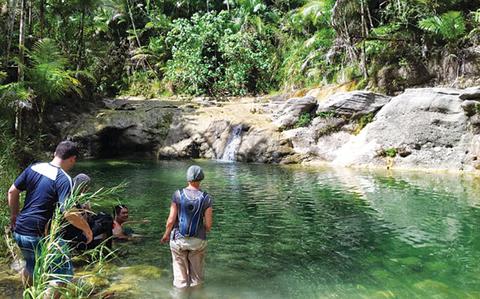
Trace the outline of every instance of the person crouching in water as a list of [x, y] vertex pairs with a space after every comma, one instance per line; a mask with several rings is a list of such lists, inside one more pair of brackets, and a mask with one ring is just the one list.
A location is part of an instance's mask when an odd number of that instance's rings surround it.
[[212, 226], [213, 218], [212, 199], [207, 192], [203, 192], [200, 188], [200, 184], [204, 177], [203, 171], [199, 166], [193, 165], [187, 169], [187, 177], [188, 187], [175, 191], [172, 197], [170, 212], [166, 224], [166, 229], [161, 240], [162, 244], [170, 241], [170, 246], [172, 257], [173, 273], [174, 277], [173, 284], [176, 288], [194, 287], [202, 284], [204, 280], [204, 263], [207, 244], [206, 235], [210, 230]]
[[112, 230], [114, 238], [122, 240], [126, 240], [130, 239], [131, 232], [127, 231], [124, 230], [123, 225], [128, 221], [129, 215], [129, 211], [127, 206], [125, 205], [119, 205], [115, 206], [113, 211], [114, 213], [114, 217], [113, 226]]

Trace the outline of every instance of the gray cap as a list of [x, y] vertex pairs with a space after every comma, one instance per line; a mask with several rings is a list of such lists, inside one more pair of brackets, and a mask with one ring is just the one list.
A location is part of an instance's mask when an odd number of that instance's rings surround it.
[[80, 173], [72, 179], [73, 185], [73, 190], [74, 190], [81, 187], [81, 188], [85, 187], [90, 183], [91, 179], [89, 176], [83, 173]]
[[204, 175], [203, 171], [201, 167], [196, 165], [193, 165], [188, 168], [186, 176], [188, 182], [196, 181], [200, 181], [204, 179]]

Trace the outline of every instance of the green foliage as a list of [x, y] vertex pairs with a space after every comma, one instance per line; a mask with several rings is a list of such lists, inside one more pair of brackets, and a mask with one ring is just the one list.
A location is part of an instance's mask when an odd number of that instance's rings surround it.
[[244, 95], [248, 93], [267, 93], [271, 87], [272, 81], [272, 46], [256, 32], [240, 31], [232, 35], [226, 35], [221, 39], [219, 48], [224, 65], [223, 75], [219, 81], [214, 87], [215, 93], [237, 95]]
[[27, 69], [28, 84], [39, 98], [43, 101], [51, 100], [54, 101], [58, 100], [69, 91], [81, 94], [80, 84], [79, 80], [72, 76], [70, 72], [66, 68], [68, 64], [68, 61], [60, 52], [53, 40], [49, 39], [44, 39], [39, 41], [34, 45], [33, 50], [28, 52], [28, 56], [31, 61], [31, 67]]
[[319, 117], [325, 119], [332, 118], [336, 116], [336, 112], [334, 111], [323, 111], [318, 113], [317, 112], [317, 117]]
[[248, 93], [267, 92], [272, 81], [272, 60], [271, 56], [272, 48], [265, 36], [247, 27], [237, 27], [232, 21], [233, 16], [227, 12], [222, 12], [218, 14], [210, 13], [202, 15], [194, 14], [190, 20], [180, 19], [173, 21], [172, 29], [167, 36], [166, 43], [172, 50], [172, 59], [167, 62], [165, 74], [166, 81], [171, 83], [176, 92], [191, 94], [212, 94], [243, 95]]
[[384, 150], [385, 155], [386, 157], [390, 157], [392, 158], [396, 156], [397, 154], [397, 149], [395, 148], [388, 148]]
[[436, 16], [425, 18], [419, 21], [420, 28], [426, 31], [434, 34], [444, 40], [451, 43], [456, 41], [464, 36], [466, 32], [466, 27], [464, 18], [461, 11], [450, 11], [445, 13], [440, 16]]
[[357, 125], [355, 129], [354, 134], [357, 135], [368, 123], [372, 122], [374, 116], [373, 113], [367, 113], [369, 114], [362, 115], [357, 121]]
[[294, 127], [297, 128], [301, 127], [305, 127], [309, 125], [310, 124], [312, 119], [310, 114], [308, 113], [302, 113], [299, 118]]
[[126, 79], [124, 86], [128, 86], [128, 89], [122, 91], [121, 93], [125, 95], [142, 96], [147, 98], [151, 98], [158, 97], [164, 95], [166, 91], [162, 82], [157, 78], [156, 74], [152, 71], [136, 71]]
[[[82, 71], [93, 74], [97, 84], [90, 84], [90, 88], [104, 95], [114, 96], [119, 92], [150, 96], [162, 94], [167, 90], [171, 93], [237, 95], [265, 93], [279, 88], [294, 89], [334, 82], [342, 83], [369, 75], [373, 77], [380, 68], [375, 65], [397, 64], [398, 57], [405, 57], [412, 61], [425, 58], [422, 49], [432, 50], [430, 35], [452, 47], [461, 43], [471, 45], [480, 44], [478, 3], [466, 0], [406, 0], [384, 1], [287, 0], [265, 1], [258, 0], [196, 1], [79, 0], [69, 1], [53, 0], [32, 5], [26, 46], [28, 55], [39, 51], [40, 57], [32, 56], [25, 66], [29, 83], [22, 87], [31, 94], [30, 100], [50, 101], [59, 100], [67, 93], [81, 91], [77, 76], [71, 70]], [[8, 16], [0, 21], [1, 43], [10, 42], [11, 48], [7, 56], [6, 47], [0, 49], [3, 66], [18, 65], [18, 45], [18, 28], [8, 28]], [[4, 67], [0, 67], [0, 82], [5, 76]], [[41, 3], [45, 4], [42, 21], [40, 11]], [[45, 38], [44, 46], [34, 43]], [[49, 54], [47, 44], [54, 45]], [[17, 12], [14, 26], [19, 22]], [[368, 78], [361, 83], [367, 87]]]
[[167, 64], [165, 75], [167, 80], [171, 82], [176, 92], [191, 94], [200, 94], [211, 93], [211, 86], [220, 79], [221, 73], [221, 54], [219, 51], [219, 42], [225, 31], [229, 27], [228, 18], [228, 13], [222, 13], [217, 15], [213, 13], [207, 13], [203, 15], [196, 14], [192, 16], [191, 20], [181, 19], [173, 21], [171, 31], [168, 33], [166, 42], [172, 49], [172, 59]]
[[[12, 123], [5, 120], [0, 120], [0, 194], [6, 195], [8, 189], [14, 180], [19, 171], [15, 154], [16, 152], [17, 143], [12, 133]], [[5, 203], [0, 209], [0, 227], [7, 227], [9, 224], [9, 211], [8, 207]], [[0, 257], [4, 259], [9, 252], [6, 238], [1, 238], [0, 243]]]

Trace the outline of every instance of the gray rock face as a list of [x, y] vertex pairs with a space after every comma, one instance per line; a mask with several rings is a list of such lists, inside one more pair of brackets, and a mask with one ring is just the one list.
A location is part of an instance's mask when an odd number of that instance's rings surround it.
[[[299, 163], [303, 161], [321, 161], [343, 166], [463, 170], [472, 171], [480, 168], [480, 88], [458, 89], [440, 88], [408, 89], [402, 94], [393, 98], [363, 91], [336, 94], [317, 105], [313, 97], [286, 99], [286, 97], [276, 98], [269, 101], [254, 99], [243, 103], [238, 100], [217, 105], [210, 101], [208, 105], [161, 100], [150, 101], [136, 100], [106, 101], [105, 108], [88, 115], [73, 116], [71, 120], [59, 124], [57, 129], [62, 132], [62, 137], [69, 137], [81, 143], [90, 155], [108, 157], [136, 152], [145, 153], [168, 159], [195, 158], [221, 159], [236, 126], [242, 124], [236, 151], [236, 161], [275, 163]], [[312, 115], [318, 113], [307, 127], [288, 129], [294, 126], [303, 112]], [[288, 128], [282, 132], [278, 132], [278, 127]]]
[[352, 117], [364, 115], [371, 113], [375, 113], [382, 107], [392, 99], [387, 96], [365, 91], [354, 91], [352, 92], [340, 93], [330, 96], [326, 101], [319, 104], [316, 111], [317, 115], [322, 113], [331, 112], [335, 112], [335, 114], [345, 116]]
[[294, 126], [297, 122], [302, 114], [307, 113], [311, 113], [316, 108], [317, 102], [315, 98], [311, 96], [307, 96], [302, 98], [292, 98], [288, 100], [282, 105], [279, 106], [276, 112], [273, 113], [272, 118], [274, 124], [280, 128], [289, 128]]
[[152, 153], [157, 145], [164, 139], [167, 134], [172, 118], [173, 113], [177, 108], [169, 103], [164, 103], [152, 101], [135, 101], [121, 100], [117, 102], [111, 101], [105, 103], [107, 109], [96, 111], [94, 115], [90, 114], [78, 116], [68, 127], [62, 129], [63, 135], [80, 143], [84, 150], [87, 156], [106, 157], [137, 153]]
[[[158, 157], [172, 159], [197, 157], [212, 159], [221, 159], [234, 128], [237, 124], [226, 120], [210, 122], [207, 127], [199, 127], [185, 119], [178, 118], [172, 124], [170, 131], [164, 142], [160, 146], [158, 150]], [[236, 153], [236, 161], [251, 162], [274, 163], [279, 162], [285, 157], [293, 153], [292, 148], [288, 145], [286, 140], [278, 139], [273, 137], [270, 131], [264, 129], [246, 125], [243, 125], [241, 134], [240, 136], [241, 140]]]
[[365, 91], [348, 92], [333, 94], [325, 101], [320, 103], [316, 111], [317, 117], [314, 118], [308, 127], [284, 131], [284, 136], [292, 142], [295, 152], [303, 155], [307, 155], [306, 159], [312, 159], [328, 161], [334, 160], [336, 156], [335, 152], [345, 144], [354, 134], [360, 125], [359, 118], [364, 115], [370, 115], [370, 119], [382, 107], [390, 101], [390, 97]]
[[393, 167], [402, 168], [453, 169], [458, 170], [471, 169], [466, 163], [470, 158], [470, 148], [473, 136], [469, 131], [469, 120], [462, 108], [461, 90], [449, 89], [433, 89], [411, 89], [393, 99], [379, 111], [373, 122], [367, 125], [358, 136], [353, 137], [336, 152], [336, 157], [333, 162], [344, 166], [378, 166], [386, 164], [386, 159], [381, 155], [390, 149], [390, 155], [393, 155]]
[[[221, 159], [233, 129], [237, 125], [242, 124], [237, 120], [231, 120], [231, 114], [225, 115], [225, 119], [218, 117], [212, 117], [212, 113], [223, 114], [222, 106], [227, 103], [216, 104], [212, 101], [208, 101], [208, 106], [203, 103], [198, 104], [198, 99], [194, 99], [192, 104], [179, 101], [128, 99], [104, 100], [104, 109], [97, 110], [92, 114], [84, 114], [78, 115], [70, 123], [63, 122], [57, 129], [62, 132], [62, 137], [68, 137], [78, 142], [82, 145], [87, 156], [100, 157], [111, 157], [137, 154], [155, 156], [159, 158], [170, 159], [196, 158]], [[268, 129], [245, 123], [240, 134], [240, 141], [236, 150], [236, 161], [278, 163], [287, 156], [294, 153], [287, 140], [281, 138], [280, 134], [274, 131], [273, 127]], [[199, 113], [206, 105], [209, 110]], [[263, 119], [267, 116], [258, 116], [257, 119]], [[228, 109], [238, 108], [235, 104]], [[253, 115], [248, 113], [247, 118]]]
[[480, 87], [470, 87], [472, 88], [467, 88], [463, 90], [461, 96], [460, 94], [460, 99], [465, 100], [480, 100]]

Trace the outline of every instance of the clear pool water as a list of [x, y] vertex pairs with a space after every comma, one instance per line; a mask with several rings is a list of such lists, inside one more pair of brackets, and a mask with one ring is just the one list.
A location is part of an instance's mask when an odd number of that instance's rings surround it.
[[[162, 275], [153, 277], [136, 277], [130, 290], [122, 296], [134, 298], [169, 298], [172, 293], [171, 259], [168, 247], [160, 244], [172, 192], [185, 185], [185, 172], [189, 165], [198, 164], [204, 168], [206, 177], [202, 188], [214, 196], [214, 228], [210, 235], [206, 269], [206, 284], [203, 291], [193, 295], [200, 298], [480, 298], [480, 179], [469, 176], [407, 172], [375, 172], [340, 169], [256, 164], [224, 163], [209, 161], [108, 161], [80, 162], [73, 172], [84, 172], [92, 176], [96, 186], [112, 186], [126, 180], [129, 184], [122, 197], [107, 203], [100, 203], [99, 209], [109, 209], [116, 200], [129, 205], [132, 219], [148, 218], [152, 223], [132, 227], [146, 237], [139, 241], [121, 245], [123, 252], [120, 260], [113, 262], [122, 267], [145, 265], [158, 267]], [[121, 280], [122, 271], [118, 271], [117, 280]]]

